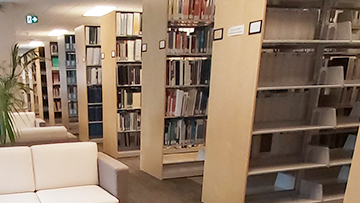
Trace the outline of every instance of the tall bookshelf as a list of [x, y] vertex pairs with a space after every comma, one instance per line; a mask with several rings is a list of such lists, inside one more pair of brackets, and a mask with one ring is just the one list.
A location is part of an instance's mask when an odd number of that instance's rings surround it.
[[[42, 97], [40, 97], [40, 103], [39, 101], [40, 107], [40, 117], [46, 121], [46, 122], [50, 123], [49, 103], [48, 92], [48, 82], [47, 84], [48, 78], [48, 72], [52, 73], [50, 72], [52, 71], [48, 71], [46, 63], [45, 47], [39, 47], [37, 48], [40, 58], [39, 62], [40, 70], [40, 77], [41, 77], [39, 81], [41, 81], [41, 93]], [[42, 107], [42, 111], [41, 109]]]
[[[360, 84], [358, 74], [360, 66], [358, 57], [360, 42], [356, 37], [357, 33], [352, 34], [352, 25], [359, 17], [353, 9], [360, 9], [355, 4], [347, 3], [343, 4], [339, 1], [282, 1], [264, 0], [250, 1], [241, 0], [232, 2], [217, 1], [215, 29], [223, 30], [223, 38], [214, 43], [212, 66], [209, 111], [202, 201], [207, 203], [216, 202], [333, 202], [343, 202], [345, 194], [345, 202], [356, 202], [356, 174], [357, 159], [353, 155], [358, 132], [360, 112], [358, 111], [359, 103], [357, 90]], [[233, 32], [234, 28], [243, 25], [244, 32]], [[259, 26], [260, 19], [264, 25]]]
[[77, 74], [76, 63], [75, 40], [75, 35], [64, 35], [59, 37], [58, 36], [59, 54], [60, 76], [61, 86], [65, 88], [61, 88], [61, 95], [62, 101], [61, 99], [62, 113], [62, 124], [67, 127], [69, 131], [75, 134], [78, 134], [78, 131], [75, 129], [78, 129], [78, 108], [77, 85]]
[[78, 103], [79, 134], [79, 139], [82, 141], [87, 141], [89, 140], [97, 142], [103, 142], [103, 136], [102, 101], [102, 82], [101, 80], [102, 76], [100, 34], [100, 26], [89, 26], [83, 25], [76, 28], [75, 31], [76, 45], [75, 45], [77, 61], [78, 61], [77, 68], [77, 81]]
[[34, 104], [35, 108], [33, 108], [35, 112], [36, 116], [38, 116], [42, 119], [44, 119], [43, 101], [42, 88], [42, 84], [41, 65], [41, 60], [40, 55], [39, 48], [37, 48], [36, 47], [35, 52], [39, 58], [39, 60], [36, 60], [33, 69], [32, 74], [33, 72], [33, 78], [34, 100]]
[[142, 120], [140, 166], [141, 170], [159, 179], [164, 179], [193, 176], [198, 176], [203, 174], [205, 136], [207, 119], [207, 102], [209, 93], [210, 77], [210, 68], [214, 6], [213, 1], [197, 1], [192, 7], [189, 1], [179, 5], [179, 1], [172, 1], [164, 0], [153, 2], [155, 1], [144, 1], [143, 46], [142, 107]]
[[[103, 109], [106, 113], [103, 118], [104, 124], [104, 143], [103, 148], [105, 152], [115, 157], [124, 157], [139, 156], [140, 142], [140, 125], [141, 107], [140, 103], [141, 95], [141, 41], [142, 37], [141, 32], [141, 12], [126, 12], [114, 11], [102, 17], [101, 20], [102, 53], [105, 55], [102, 61], [103, 71], [103, 78], [107, 78], [103, 82]], [[113, 124], [116, 120], [116, 125]]]

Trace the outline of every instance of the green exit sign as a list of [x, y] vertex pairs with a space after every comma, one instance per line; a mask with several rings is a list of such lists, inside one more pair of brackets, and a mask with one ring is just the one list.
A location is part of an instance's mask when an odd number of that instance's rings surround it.
[[26, 19], [27, 24], [31, 24], [39, 22], [38, 21], [38, 17], [34, 15], [28, 15], [27, 14]]

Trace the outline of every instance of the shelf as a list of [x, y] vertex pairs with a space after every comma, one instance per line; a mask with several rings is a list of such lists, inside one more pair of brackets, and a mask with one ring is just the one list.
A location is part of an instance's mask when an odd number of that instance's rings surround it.
[[127, 130], [123, 131], [118, 131], [118, 133], [132, 133], [141, 132], [141, 130]]
[[77, 84], [73, 83], [75, 84], [69, 84], [68, 82], [67, 86], [77, 86]]
[[140, 108], [121, 108], [123, 109], [118, 109], [118, 111], [139, 111], [142, 109]]
[[322, 126], [305, 124], [305, 122], [291, 121], [286, 121], [284, 122], [275, 122], [259, 123], [255, 123], [253, 129], [253, 135], [267, 134], [271, 133], [290, 132], [300, 131], [319, 130], [332, 129], [336, 126]]
[[342, 85], [296, 85], [292, 86], [266, 86], [268, 87], [262, 86], [263, 87], [258, 87], [258, 91], [262, 91], [277, 90], [282, 90], [299, 89], [312, 89], [329, 88], [341, 88], [344, 86]]
[[118, 151], [118, 158], [123, 158], [132, 157], [136, 157], [140, 156], [140, 150], [133, 150], [129, 151]]
[[51, 54], [51, 57], [58, 57], [59, 56], [58, 52], [57, 54]]
[[93, 138], [95, 139], [91, 139], [88, 141], [99, 143], [97, 144], [102, 143], [103, 143], [103, 138]]
[[330, 166], [338, 166], [347, 165], [351, 164], [352, 160], [353, 151], [352, 150], [338, 149], [331, 149], [330, 152]]
[[198, 146], [183, 148], [174, 148], [174, 146], [164, 146], [163, 153], [166, 154], [172, 154], [181, 153], [198, 152], [200, 150], [205, 149], [205, 146], [204, 145], [200, 145]]
[[125, 35], [123, 36], [116, 36], [116, 38], [125, 39], [138, 39], [142, 38], [142, 35]]
[[102, 103], [88, 103], [88, 106], [98, 106], [104, 104]]
[[337, 125], [336, 127], [337, 129], [342, 128], [350, 128], [359, 127], [359, 124], [360, 122], [358, 117], [343, 116], [341, 117], [337, 117]]
[[179, 89], [194, 88], [209, 88], [209, 85], [177, 85], [175, 86], [166, 86], [167, 89]]
[[101, 67], [101, 65], [85, 65], [88, 67]]
[[102, 86], [102, 84], [87, 84], [88, 87], [95, 86]]
[[163, 163], [164, 165], [173, 164], [189, 163], [194, 162], [202, 162], [205, 160], [199, 160], [198, 158], [198, 154], [197, 152], [195, 153], [189, 153], [171, 154], [164, 154], [163, 157]]
[[205, 118], [208, 116], [206, 115], [195, 115], [191, 116], [165, 116], [165, 119], [181, 119], [185, 118], [183, 119], [188, 118]]
[[209, 20], [197, 20], [179, 19], [169, 19], [168, 22], [168, 26], [171, 27], [204, 27], [211, 26], [214, 22], [215, 21]]
[[119, 60], [118, 59], [117, 64], [128, 64], [126, 63], [133, 64], [140, 64], [138, 65], [139, 67], [142, 62], [143, 61], [123, 61]]
[[59, 100], [60, 99], [61, 101], [61, 97], [56, 97], [52, 98], [55, 100]]
[[101, 45], [99, 44], [87, 44], [86, 47], [101, 47]]
[[78, 100], [69, 100], [68, 103], [74, 102], [73, 103], [79, 102], [78, 101]]
[[102, 121], [89, 121], [89, 124], [102, 124], [104, 122]]
[[141, 88], [141, 87], [140, 83], [139, 85], [117, 85], [117, 87], [122, 88]]
[[169, 53], [168, 52], [167, 57], [210, 57], [213, 55], [210, 53]]
[[296, 46], [313, 47], [319, 45], [321, 45], [327, 47], [334, 47], [332, 48], [341, 47], [360, 47], [360, 40], [355, 40], [351, 41], [347, 40], [263, 40], [263, 48], [268, 48], [282, 46]]
[[53, 83], [53, 86], [60, 86], [62, 84], [58, 83]]
[[54, 111], [54, 113], [61, 113], [63, 111], [59, 110], [61, 111]]
[[345, 80], [344, 82], [344, 84], [345, 82], [344, 87], [360, 87], [360, 81], [358, 80]]
[[334, 185], [324, 185], [323, 188], [323, 202], [327, 202], [331, 201], [342, 200], [344, 197], [345, 192], [346, 188], [346, 184], [336, 184]]
[[245, 202], [246, 203], [290, 203], [288, 202], [295, 203], [309, 203], [320, 202], [309, 199], [301, 197], [296, 191], [289, 191], [287, 192], [276, 192], [267, 194], [257, 195], [247, 196]]
[[311, 163], [301, 162], [297, 156], [289, 156], [287, 157], [282, 157], [266, 158], [262, 159], [250, 160], [249, 170], [248, 174], [249, 176], [256, 175], [271, 173], [289, 171], [300, 170], [317, 168], [326, 167], [328, 166], [326, 164], [316, 163]]
[[[67, 68], [66, 71], [77, 71], [77, 69], [75, 68]], [[73, 67], [75, 66], [70, 66]]]

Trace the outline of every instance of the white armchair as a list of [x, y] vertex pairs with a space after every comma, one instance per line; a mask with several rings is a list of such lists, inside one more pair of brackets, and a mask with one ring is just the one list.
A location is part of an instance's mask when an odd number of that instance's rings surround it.
[[63, 126], [58, 126], [46, 127], [46, 122], [41, 119], [35, 118], [35, 114], [32, 112], [21, 112], [17, 113], [12, 113], [12, 119], [15, 127], [18, 131], [20, 135], [16, 137], [16, 145], [28, 145], [39, 144], [52, 143], [69, 142], [78, 141], [77, 137], [67, 132], [67, 129]]

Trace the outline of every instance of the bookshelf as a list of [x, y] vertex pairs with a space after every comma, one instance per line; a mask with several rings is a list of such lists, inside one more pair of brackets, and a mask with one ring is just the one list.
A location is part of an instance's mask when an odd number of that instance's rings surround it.
[[76, 28], [75, 31], [76, 44], [75, 45], [77, 61], [77, 82], [78, 104], [79, 137], [80, 141], [87, 141], [89, 140], [98, 142], [102, 142], [103, 138], [102, 99], [102, 80], [101, 82], [102, 75], [100, 35], [100, 26], [91, 26], [83, 25]]
[[[40, 70], [41, 91], [40, 91], [42, 96], [39, 103], [40, 105], [40, 117], [44, 119], [46, 122], [50, 124], [50, 123], [54, 122], [54, 118], [50, 116], [48, 89], [49, 85], [47, 82], [52, 80], [51, 76], [49, 80], [48, 77], [51, 73], [51, 69], [46, 67], [51, 67], [49, 64], [49, 60], [47, 60], [48, 54], [44, 51], [50, 49], [48, 45], [46, 43], [44, 47], [38, 47], [39, 56], [42, 58], [39, 60]], [[50, 121], [51, 118], [51, 122]]]
[[[354, 20], [348, 14], [359, 8], [350, 3], [345, 5], [340, 1], [282, 1], [262, 0], [249, 2], [241, 0], [236, 2], [217, 2], [215, 29], [223, 27], [223, 39], [214, 42], [210, 90], [211, 98], [209, 105], [208, 120], [202, 201], [207, 203], [218, 202], [342, 202], [356, 202], [356, 169], [357, 161], [355, 148], [359, 125], [359, 117], [357, 91], [359, 61], [358, 57], [359, 41], [352, 33], [351, 25]], [[263, 22], [262, 33], [250, 34], [250, 24], [259, 20]], [[244, 33], [229, 37], [229, 30], [238, 25], [244, 25]], [[231, 67], [225, 71], [223, 67]]]
[[[103, 82], [103, 109], [106, 113], [103, 118], [104, 124], [104, 133], [103, 150], [114, 157], [123, 157], [140, 156], [140, 142], [141, 90], [141, 67], [142, 63], [141, 56], [141, 42], [142, 38], [141, 27], [141, 12], [132, 12], [114, 11], [102, 17], [101, 20], [102, 53], [105, 55], [102, 61], [103, 69], [103, 78], [107, 78]], [[116, 125], [113, 124], [116, 120]]]
[[61, 88], [61, 95], [62, 101], [61, 99], [62, 113], [62, 124], [68, 128], [68, 130], [74, 134], [78, 134], [78, 108], [77, 85], [77, 81], [76, 79], [77, 75], [76, 62], [75, 39], [75, 35], [65, 35], [58, 37], [59, 53], [60, 76], [61, 86], [67, 88]]
[[142, 100], [142, 120], [140, 166], [141, 170], [159, 179], [167, 179], [202, 175], [204, 161], [203, 152], [205, 144], [205, 140], [207, 117], [207, 102], [209, 93], [211, 50], [212, 46], [213, 14], [214, 6], [213, 1], [196, 1], [194, 7], [189, 6], [190, 2], [186, 1], [180, 6], [179, 1], [172, 1], [163, 0], [159, 1], [144, 1], [143, 42], [148, 49], [143, 51]]

